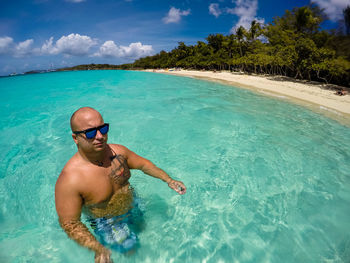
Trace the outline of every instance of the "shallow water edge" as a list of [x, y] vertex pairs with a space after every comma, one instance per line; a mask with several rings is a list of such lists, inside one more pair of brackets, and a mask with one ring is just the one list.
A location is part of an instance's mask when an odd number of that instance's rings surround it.
[[281, 100], [285, 100], [294, 104], [302, 106], [317, 113], [334, 120], [341, 124], [350, 128], [350, 114], [344, 113], [328, 107], [324, 105], [321, 105], [316, 102], [312, 102], [293, 97], [289, 96], [289, 95], [278, 92], [268, 91], [257, 88], [251, 85], [248, 85], [237, 82], [220, 79], [215, 79], [208, 77], [206, 77], [191, 75], [192, 76], [176, 74], [164, 72], [156, 72], [159, 73], [175, 76], [191, 78], [203, 80], [222, 84], [230, 86], [235, 88], [246, 89], [250, 90], [256, 93], [262, 94], [262, 95], [274, 98]]

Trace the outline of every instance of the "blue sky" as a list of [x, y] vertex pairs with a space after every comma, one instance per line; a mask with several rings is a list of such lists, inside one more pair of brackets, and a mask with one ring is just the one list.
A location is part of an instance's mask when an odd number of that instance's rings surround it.
[[[0, 0], [0, 75], [6, 75], [14, 72], [19, 73], [35, 69], [49, 69], [88, 63], [98, 63], [119, 64], [131, 62], [140, 57], [155, 54], [162, 50], [169, 51], [177, 46], [178, 41], [183, 41], [187, 44], [194, 44], [199, 40], [204, 41], [209, 34], [221, 33], [227, 35], [240, 25], [247, 27], [253, 18], [266, 23], [271, 22], [273, 17], [283, 15], [286, 9], [303, 6], [309, 4], [310, 0], [287, 0], [283, 1], [267, 0], [183, 0], [177, 1], [157, 0], [23, 0]], [[336, 27], [336, 21], [341, 18], [342, 9], [350, 4], [350, 0], [313, 0], [328, 14], [329, 20], [324, 27]]]

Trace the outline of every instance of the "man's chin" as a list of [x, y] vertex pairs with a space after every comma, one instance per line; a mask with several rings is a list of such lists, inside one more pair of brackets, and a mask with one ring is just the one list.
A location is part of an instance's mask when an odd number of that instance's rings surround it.
[[97, 150], [102, 150], [106, 147], [106, 143], [96, 143], [98, 144], [94, 144], [94, 148]]

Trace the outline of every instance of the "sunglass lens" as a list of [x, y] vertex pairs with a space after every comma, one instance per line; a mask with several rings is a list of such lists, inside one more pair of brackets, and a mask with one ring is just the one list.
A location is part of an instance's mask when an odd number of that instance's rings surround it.
[[95, 137], [97, 132], [97, 129], [96, 129], [89, 131], [85, 133], [87, 139], [91, 139]]
[[104, 135], [108, 132], [109, 128], [109, 126], [110, 125], [106, 124], [100, 128], [99, 131], [100, 131], [102, 135]]

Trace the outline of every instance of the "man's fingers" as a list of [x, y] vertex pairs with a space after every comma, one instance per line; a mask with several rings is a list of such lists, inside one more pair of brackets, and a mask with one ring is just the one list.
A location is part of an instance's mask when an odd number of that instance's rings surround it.
[[113, 260], [109, 257], [111, 256], [103, 256], [101, 262], [102, 263], [113, 263]]
[[186, 192], [186, 188], [184, 184], [181, 182], [179, 182], [179, 187], [181, 190], [182, 191]]
[[186, 188], [184, 184], [180, 181], [172, 180], [169, 184], [168, 182], [169, 187], [176, 191], [177, 193], [181, 194], [185, 194], [186, 192]]
[[184, 184], [181, 182], [177, 182], [176, 188], [175, 190], [180, 194], [184, 194], [186, 192], [186, 188]]
[[95, 263], [113, 263], [113, 260], [111, 258], [111, 254], [109, 251], [106, 253], [102, 253], [95, 256]]
[[113, 260], [111, 258], [111, 253], [109, 253], [109, 254], [105, 256], [105, 260], [107, 260], [104, 262], [109, 263], [113, 263]]

